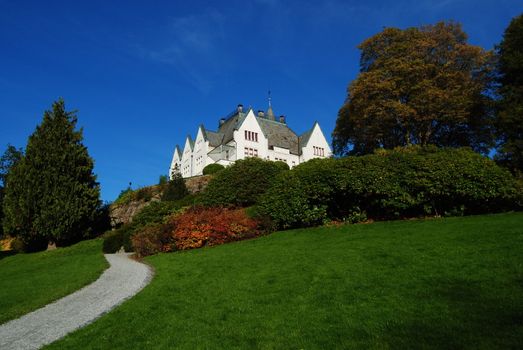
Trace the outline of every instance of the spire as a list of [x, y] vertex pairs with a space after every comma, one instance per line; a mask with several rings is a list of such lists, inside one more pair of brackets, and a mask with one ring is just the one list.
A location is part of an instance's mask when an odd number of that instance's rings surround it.
[[269, 89], [268, 94], [268, 109], [266, 115], [266, 117], [270, 120], [275, 120], [275, 117], [272, 109], [271, 92]]

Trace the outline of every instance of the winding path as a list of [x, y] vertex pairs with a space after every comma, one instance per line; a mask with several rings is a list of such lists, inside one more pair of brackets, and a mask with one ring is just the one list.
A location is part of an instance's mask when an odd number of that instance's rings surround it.
[[106, 259], [110, 262], [110, 267], [93, 283], [53, 303], [0, 326], [0, 349], [7, 350], [38, 349], [63, 337], [67, 334], [90, 323], [122, 302], [138, 293], [151, 280], [152, 272], [148, 266], [133, 260], [126, 254], [105, 254]]

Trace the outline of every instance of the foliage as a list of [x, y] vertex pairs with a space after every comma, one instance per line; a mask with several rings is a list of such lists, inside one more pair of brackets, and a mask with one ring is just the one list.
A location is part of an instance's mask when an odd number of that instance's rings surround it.
[[275, 162], [264, 160], [257, 158], [248, 158], [239, 161], [217, 173], [211, 180], [203, 193], [202, 200], [203, 204], [209, 206], [240, 206], [245, 207], [256, 203], [261, 195], [268, 189], [278, 174], [284, 171], [282, 166]]
[[129, 252], [134, 250], [132, 242], [132, 236], [136, 233], [140, 231], [143, 227], [161, 224], [171, 215], [181, 211], [183, 207], [190, 205], [194, 199], [194, 196], [190, 195], [178, 201], [161, 202], [159, 201], [153, 201], [142, 209], [133, 217], [132, 222], [124, 225], [113, 231], [107, 232], [104, 236], [104, 242], [103, 249], [105, 253], [113, 253], [117, 251], [123, 246], [125, 251]]
[[361, 74], [350, 84], [346, 101], [339, 111], [333, 136], [334, 152], [339, 155], [352, 154], [369, 154], [379, 147], [390, 149], [395, 147], [415, 144], [424, 145], [432, 144], [444, 147], [456, 147], [469, 146], [482, 153], [487, 153], [494, 141], [491, 91], [493, 78], [493, 55], [479, 47], [468, 44], [466, 35], [459, 24], [451, 22], [441, 22], [436, 24], [402, 30], [395, 28], [387, 28], [360, 44], [361, 56]]
[[4, 236], [3, 235], [3, 227], [2, 223], [3, 217], [3, 207], [4, 189], [6, 182], [7, 176], [11, 168], [19, 162], [23, 155], [22, 149], [17, 149], [13, 146], [8, 144], [6, 150], [0, 159], [0, 237]]
[[134, 193], [133, 200], [140, 201], [148, 202], [149, 201], [153, 198], [153, 188], [151, 187], [143, 187], [134, 191]]
[[6, 150], [0, 158], [0, 187], [5, 187], [5, 183], [9, 172], [11, 168], [15, 165], [22, 159], [23, 155], [23, 149], [18, 149], [8, 143]]
[[183, 198], [189, 194], [189, 192], [186, 186], [185, 181], [179, 173], [175, 173], [170, 181], [167, 182], [163, 187], [163, 191], [161, 199], [163, 201], [175, 201]]
[[130, 186], [125, 189], [121, 191], [119, 195], [113, 203], [113, 204], [118, 205], [123, 205], [131, 202], [134, 198], [134, 192]]
[[215, 163], [213, 163], [204, 167], [204, 168], [202, 172], [203, 175], [211, 175], [216, 173], [224, 169], [225, 168], [223, 165]]
[[122, 190], [117, 198], [113, 203], [115, 205], [125, 205], [130, 203], [134, 201], [139, 201], [148, 202], [152, 200], [158, 191], [158, 186], [144, 186], [146, 187], [141, 187], [135, 190], [129, 187], [124, 190]]
[[523, 313], [523, 286], [521, 282], [523, 213], [437, 219], [384, 222], [286, 231], [255, 239], [208, 249], [197, 249], [181, 253], [156, 255], [145, 259], [155, 270], [155, 277], [141, 293], [88, 327], [83, 328], [50, 345], [48, 350], [105, 349], [148, 349], [154, 344], [154, 349], [253, 349], [519, 349], [523, 341], [520, 318]]
[[15, 319], [34, 310], [41, 308], [58, 299], [70, 294], [97, 279], [108, 265], [101, 251], [101, 239], [95, 239], [81, 242], [70, 247], [29, 254], [17, 254], [6, 257], [0, 256], [0, 304], [0, 325], [11, 319]]
[[168, 224], [174, 231], [172, 232], [175, 242], [176, 249], [183, 250], [217, 245], [229, 242], [257, 236], [259, 234], [257, 222], [246, 215], [244, 209], [237, 209], [196, 207], [189, 209], [183, 213], [172, 218]]
[[133, 247], [138, 256], [142, 257], [156, 254], [162, 252], [169, 252], [173, 250], [174, 246], [174, 242], [172, 234], [172, 227], [168, 224], [158, 224], [154, 225], [149, 225], [141, 228], [131, 238]]
[[66, 111], [64, 101], [60, 100], [53, 104], [52, 110], [44, 113], [43, 121], [29, 138], [25, 154], [17, 164], [13, 166], [7, 177], [7, 184], [3, 206], [5, 217], [3, 221], [4, 231], [9, 234], [18, 236], [28, 245], [32, 245], [36, 242], [45, 241], [54, 242], [58, 245], [66, 245], [91, 235], [91, 226], [101, 202], [99, 198], [100, 189], [93, 171], [93, 161], [82, 141], [82, 130], [76, 130], [77, 119], [75, 113]]
[[519, 172], [521, 176], [523, 172], [523, 14], [512, 20], [504, 34], [504, 38], [498, 48], [500, 81], [500, 85], [499, 93], [501, 97], [498, 114], [498, 128], [501, 141], [496, 157], [501, 163], [506, 165], [515, 173]]
[[131, 235], [133, 231], [131, 226], [125, 225], [113, 231], [109, 231], [104, 234], [103, 239], [104, 239], [102, 249], [104, 253], [109, 254], [115, 253], [119, 251], [123, 246], [124, 251], [128, 252], [133, 251], [131, 240]]
[[368, 218], [380, 220], [431, 215], [457, 215], [493, 212], [513, 209], [521, 206], [522, 193], [516, 182], [509, 172], [499, 167], [491, 160], [468, 149], [446, 149], [440, 150], [434, 147], [406, 147], [389, 151], [381, 150], [371, 155], [338, 159], [315, 159], [299, 165], [289, 172], [281, 174], [260, 201], [258, 211], [269, 216], [282, 228], [318, 225], [330, 220], [339, 220], [351, 222], [364, 220]]
[[159, 178], [158, 186], [159, 185], [161, 186], [166, 184], [169, 180], [168, 176], [166, 175], [160, 175]]

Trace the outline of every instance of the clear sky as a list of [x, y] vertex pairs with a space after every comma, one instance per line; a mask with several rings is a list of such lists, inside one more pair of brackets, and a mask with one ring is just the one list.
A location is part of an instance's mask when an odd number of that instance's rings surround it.
[[334, 127], [338, 109], [345, 100], [347, 84], [358, 75], [359, 52], [356, 45], [389, 25], [402, 28], [452, 19], [462, 23], [471, 43], [490, 49], [501, 40], [503, 31], [513, 17], [523, 12], [523, 0], [495, 0], [295, 1], [274, 0], [240, 1], [47, 1], [0, 0], [0, 152], [4, 151], [8, 143], [24, 148], [28, 137], [41, 120], [43, 112], [59, 97], [64, 97], [68, 109], [78, 110], [79, 126], [84, 128], [84, 142], [95, 161], [95, 171], [101, 184], [103, 200], [113, 200], [130, 181], [135, 187], [157, 183], [159, 175], [167, 173], [174, 146], [183, 143], [188, 132], [194, 137], [200, 123], [215, 131], [219, 119], [233, 110], [238, 103], [258, 109], [267, 109], [267, 91], [271, 89], [274, 112], [278, 115], [285, 114], [290, 127], [298, 133], [306, 132], [317, 119], [329, 140]]

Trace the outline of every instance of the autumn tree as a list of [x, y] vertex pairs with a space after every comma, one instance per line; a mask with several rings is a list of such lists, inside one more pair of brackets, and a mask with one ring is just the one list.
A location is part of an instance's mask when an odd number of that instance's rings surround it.
[[25, 243], [28, 250], [37, 250], [46, 247], [48, 242], [64, 245], [74, 242], [88, 235], [96, 219], [100, 205], [99, 194], [99, 185], [93, 172], [93, 161], [82, 141], [82, 130], [76, 130], [77, 118], [74, 112], [65, 111], [64, 100], [53, 103], [52, 110], [44, 112], [43, 121], [29, 138], [25, 153], [20, 160], [11, 168], [7, 177], [3, 206], [4, 214], [3, 226], [6, 233], [17, 236]]
[[499, 91], [500, 97], [497, 123], [500, 140], [500, 146], [496, 157], [501, 163], [506, 164], [513, 172], [523, 172], [523, 14], [512, 20], [510, 24], [506, 30], [502, 41], [498, 48], [499, 64], [499, 79], [500, 87]]
[[360, 74], [348, 87], [348, 97], [339, 112], [333, 136], [333, 147], [336, 154], [367, 154], [378, 148], [387, 148], [415, 144], [424, 145], [431, 144], [451, 147], [468, 146], [485, 154], [493, 144], [492, 88], [494, 65], [493, 54], [467, 43], [467, 37], [460, 24], [452, 22], [441, 22], [437, 24], [405, 29], [388, 28], [358, 45], [361, 51]]

